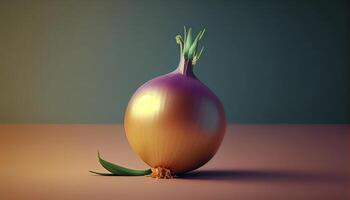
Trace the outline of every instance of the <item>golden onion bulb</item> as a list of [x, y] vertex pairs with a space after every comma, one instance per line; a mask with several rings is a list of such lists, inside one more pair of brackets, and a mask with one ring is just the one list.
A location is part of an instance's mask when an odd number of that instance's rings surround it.
[[130, 169], [109, 162], [103, 159], [98, 155], [99, 162], [109, 173], [105, 173], [90, 171], [95, 174], [104, 175], [129, 176], [138, 176], [149, 175], [156, 178], [171, 178], [173, 174], [181, 174], [199, 168], [210, 160], [218, 150], [224, 136], [226, 127], [226, 120], [223, 106], [217, 96], [194, 75], [193, 69], [202, 54], [203, 48], [198, 52], [198, 42], [202, 37], [205, 30], [199, 32], [195, 39], [192, 40], [191, 28], [187, 32], [185, 28], [184, 40], [180, 35], [176, 36], [176, 40], [180, 47], [180, 61], [176, 70], [163, 76], [158, 77], [147, 82], [136, 91], [130, 100], [125, 113], [124, 124], [127, 139], [132, 148], [151, 169], [141, 170]]
[[194, 61], [182, 55], [180, 61], [178, 68], [174, 71], [168, 74], [158, 77], [147, 82], [136, 91], [129, 102], [125, 115], [124, 123], [126, 135], [129, 143], [134, 151], [140, 156], [143, 161], [153, 168], [161, 167], [167, 169], [176, 174], [183, 173], [196, 169], [203, 165], [211, 159], [217, 151], [220, 145], [224, 135], [226, 126], [226, 120], [223, 106], [217, 96], [194, 75], [192, 70]]

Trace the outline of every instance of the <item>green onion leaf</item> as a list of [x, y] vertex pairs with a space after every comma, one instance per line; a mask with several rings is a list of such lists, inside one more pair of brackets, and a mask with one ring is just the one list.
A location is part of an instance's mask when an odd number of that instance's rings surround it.
[[90, 171], [92, 173], [105, 176], [113, 176], [111, 175], [118, 176], [142, 176], [147, 175], [152, 173], [151, 169], [143, 170], [138, 170], [126, 168], [109, 162], [101, 158], [101, 157], [98, 151], [98, 160], [101, 165], [108, 171], [112, 173], [111, 174], [107, 174], [98, 172]]
[[186, 26], [184, 26], [184, 34], [183, 39], [181, 35], [178, 35], [174, 38], [176, 39], [176, 43], [180, 45], [180, 56], [183, 56], [184, 58], [185, 59], [191, 61], [193, 65], [195, 65], [199, 59], [203, 51], [203, 48], [199, 51], [198, 45], [199, 47], [199, 42], [202, 38], [206, 30], [207, 29], [204, 29], [197, 34], [194, 40], [192, 38], [192, 28], [186, 29]]
[[186, 39], [184, 47], [184, 55], [185, 59], [190, 59], [189, 54], [189, 50], [192, 44], [192, 35], [191, 28], [188, 29], [188, 30]]

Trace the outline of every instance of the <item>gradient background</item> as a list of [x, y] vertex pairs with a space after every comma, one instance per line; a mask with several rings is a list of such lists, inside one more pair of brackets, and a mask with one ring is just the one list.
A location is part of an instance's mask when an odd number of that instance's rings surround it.
[[181, 1], [103, 1], [77, 0], [29, 1], [0, 0], [0, 123], [109, 123], [122, 122], [125, 109], [129, 99], [135, 90], [145, 81], [173, 70], [178, 63], [179, 50], [174, 38], [176, 34], [181, 33], [183, 25], [191, 26], [197, 31], [204, 27], [208, 28], [204, 39], [205, 51], [195, 71], [199, 78], [211, 88], [223, 101], [230, 122], [243, 123], [350, 123], [350, 5], [349, 1], [198, 1], [191, 0]]

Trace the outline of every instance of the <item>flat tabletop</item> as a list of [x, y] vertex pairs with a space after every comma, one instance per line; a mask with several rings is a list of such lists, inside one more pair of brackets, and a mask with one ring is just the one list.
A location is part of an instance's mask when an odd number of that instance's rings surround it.
[[350, 169], [350, 125], [229, 125], [223, 143], [214, 158], [204, 166], [197, 170], [178, 178], [166, 180], [159, 180], [148, 177], [120, 177], [112, 176], [104, 177], [90, 174], [88, 170], [104, 171], [97, 161], [96, 155], [98, 149], [105, 159], [131, 168], [145, 169], [147, 167], [131, 149], [127, 142], [122, 125], [46, 125], [0, 125], [0, 199], [124, 199], [280, 199], [350, 199], [349, 175]]

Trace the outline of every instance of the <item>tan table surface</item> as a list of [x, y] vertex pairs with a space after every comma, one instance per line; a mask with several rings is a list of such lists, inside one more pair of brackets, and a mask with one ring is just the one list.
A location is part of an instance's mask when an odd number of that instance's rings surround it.
[[118, 125], [0, 125], [0, 200], [15, 199], [238, 199], [346, 199], [350, 199], [349, 175], [350, 131], [350, 125], [234, 125], [229, 126], [221, 148], [213, 159], [203, 167], [181, 178], [166, 180], [158, 180], [147, 177], [103, 177], [89, 174], [88, 169], [104, 171], [97, 162], [96, 153], [98, 149], [105, 159], [133, 168], [143, 168], [147, 167], [130, 148], [126, 140], [122, 126]]

